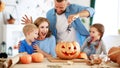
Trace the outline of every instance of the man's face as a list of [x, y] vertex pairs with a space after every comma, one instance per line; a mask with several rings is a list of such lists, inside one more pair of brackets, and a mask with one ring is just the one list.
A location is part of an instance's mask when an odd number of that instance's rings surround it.
[[68, 2], [64, 0], [65, 1], [59, 2], [55, 1], [55, 9], [57, 14], [60, 15], [64, 13], [66, 9]]

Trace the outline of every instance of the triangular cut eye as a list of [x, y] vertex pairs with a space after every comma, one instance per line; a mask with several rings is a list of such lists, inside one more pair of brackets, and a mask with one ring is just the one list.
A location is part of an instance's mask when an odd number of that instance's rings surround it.
[[68, 48], [71, 49], [71, 47]]
[[65, 48], [63, 44], [62, 47], [63, 48]]
[[76, 47], [73, 48], [76, 50]]

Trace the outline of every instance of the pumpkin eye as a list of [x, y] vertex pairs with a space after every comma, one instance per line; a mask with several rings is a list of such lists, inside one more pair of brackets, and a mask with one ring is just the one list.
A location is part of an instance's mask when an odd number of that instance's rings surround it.
[[63, 44], [62, 48], [65, 48]]
[[76, 50], [76, 47], [73, 48]]
[[71, 47], [67, 47], [70, 49], [71, 49]]

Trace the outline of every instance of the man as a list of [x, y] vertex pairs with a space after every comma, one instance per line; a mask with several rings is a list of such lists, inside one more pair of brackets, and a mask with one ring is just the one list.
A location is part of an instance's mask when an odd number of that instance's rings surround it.
[[54, 36], [56, 37], [57, 41], [57, 42], [62, 41], [75, 41], [79, 42], [79, 43], [81, 46], [88, 35], [89, 37], [89, 33], [82, 23], [83, 22], [79, 19], [82, 17], [92, 17], [94, 14], [94, 9], [93, 9], [89, 7], [85, 7], [74, 4], [71, 4], [67, 1], [69, 0], [54, 0], [55, 2], [55, 8], [52, 9], [48, 11], [47, 16], [47, 18], [50, 22], [50, 28]]
[[[86, 38], [87, 37], [89, 36], [89, 33], [82, 23], [83, 22], [79, 19], [82, 17], [92, 17], [94, 14], [94, 9], [89, 7], [80, 6], [75, 4], [70, 4], [68, 0], [54, 0], [55, 4], [55, 7], [53, 9], [49, 10], [46, 17], [47, 17], [47, 18], [50, 22], [50, 28], [52, 32], [52, 33], [55, 37], [57, 41], [57, 42], [64, 41], [77, 41], [81, 46]], [[22, 18], [25, 20], [22, 20], [23, 22], [28, 23], [32, 21], [32, 17], [31, 19], [27, 19], [29, 18], [25, 15], [26, 16]]]

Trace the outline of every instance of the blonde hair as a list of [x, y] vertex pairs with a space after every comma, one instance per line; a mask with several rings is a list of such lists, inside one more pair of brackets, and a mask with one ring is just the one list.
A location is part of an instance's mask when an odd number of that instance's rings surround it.
[[35, 27], [37, 26], [33, 24], [28, 24], [23, 27], [23, 32], [25, 36], [26, 36], [28, 32], [32, 32], [34, 30], [39, 28]]

